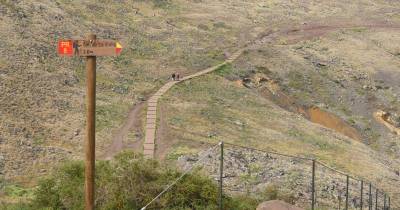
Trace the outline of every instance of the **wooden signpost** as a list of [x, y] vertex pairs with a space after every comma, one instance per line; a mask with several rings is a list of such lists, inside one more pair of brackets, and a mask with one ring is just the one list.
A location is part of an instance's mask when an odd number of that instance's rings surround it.
[[117, 56], [122, 52], [122, 47], [120, 43], [112, 40], [98, 40], [94, 39], [92, 40], [60, 40], [58, 44], [58, 51], [59, 55], [64, 56], [80, 56], [84, 57], [93, 56]]
[[118, 56], [122, 50], [121, 44], [112, 40], [97, 40], [96, 35], [90, 34], [86, 40], [60, 40], [58, 43], [58, 54], [61, 56], [79, 56], [86, 57], [86, 72], [87, 86], [86, 109], [87, 110], [86, 117], [86, 130], [85, 153], [85, 210], [94, 210], [95, 185], [94, 181], [95, 175], [95, 125], [96, 93], [96, 56]]

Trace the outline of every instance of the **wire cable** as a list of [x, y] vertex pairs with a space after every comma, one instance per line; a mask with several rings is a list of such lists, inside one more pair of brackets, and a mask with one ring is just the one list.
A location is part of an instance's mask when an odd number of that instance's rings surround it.
[[224, 142], [224, 144], [238, 147], [251, 150], [262, 152], [270, 154], [273, 154], [287, 157], [300, 159], [305, 160], [307, 160], [312, 161], [313, 159], [305, 157], [297, 156], [286, 154], [276, 152], [272, 151], [268, 151], [254, 148], [246, 147], [247, 146], [238, 145], [230, 143]]
[[160, 197], [172, 187], [175, 185], [186, 175], [196, 166], [209, 154], [210, 151], [211, 152], [217, 148], [217, 147], [221, 145], [221, 141], [220, 143], [209, 149], [208, 148], [208, 153], [207, 150], [205, 153], [202, 157], [198, 159], [198, 161], [191, 166], [179, 177], [173, 182], [169, 185], [160, 193], [155, 197], [148, 203], [143, 207], [142, 206], [141, 210], [147, 210], [145, 209]]
[[[231, 143], [224, 142], [224, 144], [236, 147], [240, 147], [240, 148], [252, 150], [262, 152], [269, 154], [273, 154], [287, 157], [305, 160], [311, 161], [314, 160], [319, 164], [322, 166], [327, 168], [342, 175], [347, 176], [352, 179], [358, 181], [359, 181], [363, 180], [367, 182], [372, 183], [372, 182], [366, 179], [358, 178], [354, 176], [352, 176], [334, 168], [329, 166], [321, 161], [310, 158], [292, 155], [280, 153], [272, 151], [268, 151], [260, 149], [248, 147]], [[387, 192], [380, 189], [380, 191], [386, 194], [387, 194]]]

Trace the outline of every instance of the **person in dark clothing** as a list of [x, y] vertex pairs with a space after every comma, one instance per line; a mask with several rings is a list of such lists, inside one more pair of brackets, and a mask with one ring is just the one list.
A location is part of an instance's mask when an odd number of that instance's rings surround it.
[[79, 47], [77, 41], [74, 41], [73, 44], [74, 54], [77, 55], [79, 54]]
[[176, 74], [174, 72], [172, 75], [172, 80], [174, 80], [175, 82]]
[[177, 80], [179, 81], [180, 79], [180, 74], [178, 72], [176, 75]]

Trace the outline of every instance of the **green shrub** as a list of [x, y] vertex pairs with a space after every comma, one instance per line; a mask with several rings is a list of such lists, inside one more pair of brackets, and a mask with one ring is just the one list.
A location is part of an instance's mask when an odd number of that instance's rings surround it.
[[[181, 175], [181, 172], [166, 166], [162, 166], [154, 160], [144, 159], [142, 155], [129, 152], [124, 152], [111, 161], [98, 161], [96, 165], [96, 209], [139, 209], [149, 202], [169, 184]], [[31, 209], [83, 209], [84, 197], [84, 164], [80, 161], [74, 161], [65, 164], [58, 169], [50, 176], [40, 181], [33, 200]], [[198, 172], [193, 172], [186, 176], [166, 193], [157, 200], [151, 205], [151, 209], [217, 209], [218, 205], [218, 189], [216, 184], [210, 179], [203, 176]], [[225, 209], [255, 209], [256, 202], [249, 198], [233, 198], [226, 196], [224, 197]]]
[[272, 185], [268, 185], [262, 194], [262, 199], [260, 200], [267, 200], [265, 201], [272, 200], [281, 200], [291, 204], [295, 204], [297, 200], [297, 198], [291, 193], [280, 191], [277, 185], [271, 184]]
[[217, 75], [221, 76], [225, 76], [231, 74], [232, 74], [232, 65], [230, 64], [227, 64], [223, 65], [214, 71]]
[[[32, 206], [31, 206], [27, 204], [22, 203], [12, 204], [1, 204], [0, 202], [0, 209], [5, 210], [31, 210], [33, 209]], [[44, 210], [46, 209], [41, 209]], [[38, 210], [37, 208], [36, 210]]]
[[31, 189], [26, 189], [17, 185], [8, 185], [4, 187], [4, 191], [5, 195], [9, 196], [10, 197], [31, 197], [33, 193]]
[[163, 8], [166, 7], [171, 4], [170, 0], [152, 0], [155, 7]]
[[263, 196], [264, 196], [266, 200], [274, 200], [278, 199], [278, 189], [276, 185], [268, 185], [265, 190], [263, 194]]

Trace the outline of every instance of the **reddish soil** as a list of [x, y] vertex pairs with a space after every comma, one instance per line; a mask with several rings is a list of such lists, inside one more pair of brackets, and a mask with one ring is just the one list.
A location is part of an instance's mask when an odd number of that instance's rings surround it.
[[[291, 112], [298, 113], [305, 117], [307, 119], [314, 123], [316, 123], [328, 128], [335, 130], [335, 131], [355, 140], [361, 141], [362, 138], [358, 131], [344, 120], [337, 116], [331, 113], [322, 110], [317, 107], [308, 108], [302, 105], [297, 103], [294, 99], [284, 93], [275, 82], [272, 81], [275, 84], [273, 90], [270, 87], [270, 86], [260, 90], [261, 95], [266, 98], [272, 101], [276, 104], [282, 108]], [[269, 81], [271, 82], [270, 78]]]
[[350, 125], [348, 123], [337, 116], [331, 113], [322, 110], [317, 107], [312, 107], [306, 110], [310, 121], [321, 125], [325, 127], [330, 128], [340, 133], [353, 139], [361, 141], [362, 138], [358, 131]]

